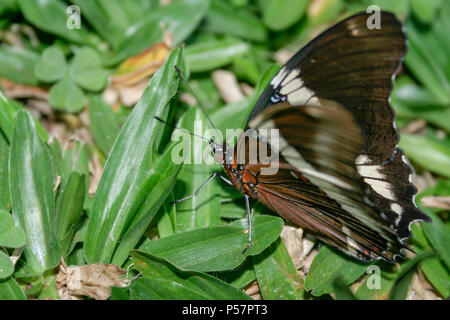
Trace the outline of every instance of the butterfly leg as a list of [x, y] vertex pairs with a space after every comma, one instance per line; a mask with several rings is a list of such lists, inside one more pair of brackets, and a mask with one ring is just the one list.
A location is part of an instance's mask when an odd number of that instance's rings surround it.
[[246, 195], [245, 196], [245, 200], [247, 216], [248, 226], [248, 242], [246, 247], [243, 251], [242, 254], [245, 254], [251, 246], [252, 242], [252, 232], [253, 234], [252, 225], [252, 209], [250, 209], [250, 196]]
[[231, 181], [230, 181], [219, 173], [220, 172], [215, 172], [192, 194], [183, 198], [173, 201], [172, 203], [178, 203], [189, 199], [193, 197], [198, 195], [205, 186], [216, 177], [219, 176], [223, 180], [228, 183], [228, 184], [233, 185]]

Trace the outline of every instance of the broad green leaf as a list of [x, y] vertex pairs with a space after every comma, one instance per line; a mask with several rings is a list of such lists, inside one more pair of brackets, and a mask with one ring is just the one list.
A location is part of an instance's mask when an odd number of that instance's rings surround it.
[[177, 176], [183, 164], [175, 164], [172, 160], [172, 150], [177, 145], [173, 145], [158, 159], [157, 159], [140, 188], [136, 193], [137, 198], [146, 199], [139, 208], [129, 225], [126, 232], [123, 236], [113, 256], [112, 263], [120, 265], [127, 259], [130, 250], [135, 247], [166, 198], [173, 187]]
[[86, 30], [85, 26], [80, 25], [81, 29], [69, 29], [68, 24], [69, 14], [66, 13], [67, 6], [63, 1], [57, 0], [34, 1], [22, 0], [17, 0], [21, 10], [26, 19], [32, 24], [42, 30], [61, 37], [67, 40], [79, 43], [89, 43], [89, 35]]
[[430, 23], [433, 21], [436, 14], [442, 2], [441, 0], [410, 0], [413, 13], [421, 22], [426, 23]]
[[15, 225], [14, 219], [10, 213], [4, 210], [0, 210], [0, 247], [17, 248], [25, 245], [26, 241], [26, 237], [24, 231], [19, 227]]
[[16, 115], [15, 132], [11, 144], [9, 160], [9, 183], [13, 215], [17, 222], [25, 231], [27, 238], [27, 243], [24, 252], [28, 265], [37, 273], [41, 273], [54, 267], [60, 262], [60, 250], [51, 224], [55, 214], [55, 201], [53, 191], [54, 187], [49, 149], [39, 137], [36, 131], [36, 127], [32, 118], [27, 111], [19, 110]]
[[253, 266], [253, 262], [250, 258], [245, 260], [242, 264], [235, 269], [229, 271], [212, 274], [221, 279], [222, 279], [231, 285], [239, 289], [241, 289], [255, 280], [256, 280], [256, 275]]
[[9, 211], [11, 207], [10, 198], [9, 188], [7, 187], [9, 184], [8, 162], [9, 152], [9, 143], [4, 135], [0, 130], [0, 185], [5, 187], [0, 188], [0, 210], [5, 210]]
[[247, 245], [248, 237], [246, 219], [234, 222], [227, 226], [203, 228], [181, 233], [154, 241], [145, 242], [139, 249], [164, 258], [170, 261], [177, 266], [184, 269], [209, 272], [230, 270], [236, 268], [244, 261], [246, 257], [256, 255], [260, 253], [278, 238], [283, 226], [283, 221], [279, 218], [268, 216], [260, 216], [254, 218], [253, 225], [254, 234], [253, 235], [252, 245], [244, 255], [242, 252]]
[[[10, 276], [14, 271], [14, 266], [8, 255], [3, 252], [4, 251], [0, 250], [0, 282], [4, 279]], [[1, 284], [0, 284], [0, 288], [1, 288]], [[1, 297], [1, 292], [0, 295]]]
[[401, 134], [400, 146], [405, 152], [408, 158], [409, 158], [423, 167], [434, 173], [436, 173], [446, 177], [450, 177], [450, 147], [438, 141], [422, 136], [407, 134]]
[[[152, 280], [146, 282], [149, 286], [147, 293], [144, 298], [152, 297], [166, 299], [188, 299], [197, 296], [198, 298], [228, 300], [232, 299], [243, 300], [247, 300], [251, 298], [239, 290], [220, 280], [207, 274], [193, 271], [185, 271], [179, 269], [164, 259], [139, 251], [132, 251], [131, 255], [136, 268], [142, 273], [143, 279], [147, 279]], [[145, 290], [145, 286], [140, 286], [141, 292]], [[168, 290], [161, 290], [160, 286], [164, 286]]]
[[230, 64], [234, 58], [241, 55], [249, 50], [249, 45], [245, 42], [234, 39], [227, 39], [221, 40], [193, 44], [186, 47], [185, 54], [188, 65], [191, 72], [203, 72], [219, 68]]
[[173, 280], [140, 278], [133, 282], [130, 289], [131, 293], [131, 299], [136, 300], [208, 300], [207, 295], [190, 288], [183, 286]]
[[130, 288], [128, 287], [124, 288], [112, 287], [111, 290], [111, 298], [110, 296], [109, 300], [130, 300]]
[[[21, 104], [14, 100], [6, 98], [0, 90], [0, 128], [2, 133], [9, 143], [11, 141], [14, 131], [14, 127], [15, 115], [18, 110], [22, 110], [24, 108]], [[33, 116], [34, 121], [39, 135], [44, 141], [47, 141], [48, 136], [46, 131], [37, 119]]]
[[253, 257], [254, 268], [259, 287], [260, 288], [263, 299], [272, 300], [294, 300], [303, 299], [304, 290], [303, 289], [303, 282], [300, 278], [290, 256], [289, 255], [281, 239], [279, 239], [273, 243], [259, 255]]
[[129, 57], [142, 52], [158, 42], [163, 40], [163, 31], [160, 26], [163, 25], [164, 30], [169, 31], [173, 36], [174, 46], [182, 43], [195, 29], [203, 18], [209, 6], [209, 0], [186, 0], [173, 2], [171, 4], [157, 8], [151, 11], [146, 18], [129, 27], [125, 32], [125, 36], [119, 44], [113, 56], [109, 57], [105, 63], [108, 65], [113, 65]]
[[361, 300], [385, 300], [389, 299], [389, 295], [391, 290], [395, 284], [396, 278], [396, 273], [390, 273], [380, 270], [378, 274], [374, 274], [373, 272], [370, 272], [362, 284], [358, 288], [356, 292], [356, 297]]
[[38, 81], [34, 73], [34, 67], [39, 59], [39, 55], [34, 52], [23, 49], [18, 47], [5, 45], [4, 44], [0, 46], [0, 77], [8, 79], [14, 82], [30, 85], [37, 85]]
[[88, 95], [89, 109], [89, 116], [90, 130], [96, 143], [105, 155], [108, 155], [120, 130], [120, 127], [110, 106], [104, 101], [100, 95]]
[[59, 193], [56, 204], [56, 214], [54, 222], [54, 230], [61, 249], [61, 255], [65, 258], [67, 254], [76, 230], [77, 225], [80, 220], [83, 211], [83, 206], [86, 195], [86, 185], [84, 177], [74, 171], [69, 177], [67, 183], [62, 188]]
[[390, 295], [390, 300], [406, 300], [408, 291], [409, 291], [409, 287], [411, 283], [413, 277], [416, 270], [412, 269], [403, 276], [397, 283]]
[[445, 263], [450, 270], [450, 249], [449, 245], [450, 241], [450, 228], [443, 223], [440, 218], [428, 210], [425, 212], [434, 220], [430, 223], [421, 223], [421, 226], [429, 242], [434, 249]]
[[101, 67], [101, 62], [100, 57], [97, 52], [93, 49], [88, 47], [84, 47], [78, 50], [70, 64], [69, 69], [69, 74], [76, 83], [86, 90], [97, 91], [101, 90], [106, 85], [108, 74], [106, 70]]
[[88, 189], [89, 175], [90, 174], [89, 167], [89, 155], [87, 145], [80, 141], [75, 141], [72, 147], [64, 150], [63, 155], [61, 161], [61, 182], [63, 186], [66, 183], [73, 172], [76, 172], [81, 175], [85, 175], [86, 185], [86, 190]]
[[42, 54], [39, 60], [34, 68], [34, 72], [36, 76], [40, 81], [47, 82], [54, 82], [64, 77], [67, 71], [67, 66], [64, 54], [62, 50], [57, 46], [52, 46], [45, 49]]
[[[450, 102], [450, 82], [449, 77], [445, 73], [448, 61], [448, 55], [444, 48], [440, 43], [446, 43], [448, 34], [440, 33], [434, 28], [430, 28], [426, 31], [423, 31], [415, 24], [410, 19], [405, 25], [409, 43], [408, 53], [405, 58], [405, 63], [411, 72], [421, 83], [425, 87], [441, 102], [448, 105]], [[446, 19], [444, 16], [440, 19]]]
[[125, 36], [125, 32], [128, 27], [145, 17], [151, 10], [151, 1], [131, 0], [126, 1], [118, 0], [72, 0], [71, 2], [79, 6], [80, 6], [83, 16], [96, 31], [115, 48]]
[[[169, 103], [176, 93], [178, 85], [178, 80], [174, 65], [181, 65], [181, 49], [175, 49], [170, 55], [164, 66], [160, 68], [152, 78], [147, 88], [123, 126], [111, 150], [94, 198], [84, 245], [84, 253], [88, 263], [102, 262], [106, 263], [110, 262], [117, 245], [142, 206], [147, 194], [143, 198], [142, 187], [150, 171], [154, 164], [154, 152], [159, 146], [164, 124], [156, 120], [154, 115], [166, 120], [169, 110]], [[139, 198], [136, 191], [141, 191]]]
[[85, 102], [85, 96], [83, 92], [72, 79], [64, 79], [59, 81], [50, 89], [49, 96], [49, 102], [55, 109], [62, 110], [70, 112], [77, 112], [82, 110]]
[[425, 276], [444, 299], [448, 299], [450, 295], [450, 276], [448, 271], [448, 267], [437, 257], [432, 257], [421, 262], [420, 266]]
[[375, 5], [379, 6], [382, 10], [388, 11], [394, 13], [398, 16], [399, 19], [403, 20], [408, 16], [410, 9], [410, 0], [398, 0], [394, 1], [388, 0], [364, 0], [364, 3], [366, 8], [362, 8], [362, 10], [366, 9], [367, 7], [371, 5]]
[[345, 282], [340, 279], [341, 278], [336, 278], [333, 283], [334, 291], [337, 300], [357, 300], [357, 298], [350, 289]]
[[263, 13], [263, 21], [271, 30], [278, 31], [288, 28], [294, 24], [304, 15], [310, 0], [259, 0]]
[[315, 296], [319, 296], [323, 294], [332, 293], [334, 289], [333, 286], [333, 281], [339, 277], [347, 285], [351, 284], [367, 271], [370, 264], [360, 262], [355, 259], [324, 246], [315, 257], [308, 273], [306, 277], [304, 286], [307, 291], [312, 290], [311, 293]]
[[[174, 193], [175, 199], [180, 199], [195, 193], [202, 184], [215, 172], [221, 169], [220, 166], [215, 163], [208, 165], [204, 157], [205, 151], [209, 153], [210, 146], [201, 139], [197, 137], [193, 137], [186, 132], [179, 130], [174, 130], [172, 139], [176, 141], [181, 138], [181, 142], [174, 151], [175, 156], [182, 154], [185, 156], [185, 164], [178, 178]], [[220, 224], [220, 196], [219, 181], [211, 181], [201, 189], [198, 195], [176, 204], [177, 216], [176, 214], [177, 228], [177, 232], [181, 232], [209, 226], [215, 226]], [[205, 132], [209, 127], [205, 116], [199, 108], [193, 108], [184, 114], [179, 126], [188, 130], [198, 135], [205, 136]], [[217, 177], [216, 180], [221, 178]]]
[[225, 1], [219, 0], [212, 0], [210, 9], [207, 14], [203, 27], [205, 31], [222, 34], [233, 35], [246, 39], [256, 41], [264, 41], [267, 37], [267, 31], [265, 27], [257, 17], [248, 11], [241, 10], [237, 10], [229, 5]]
[[167, 200], [159, 210], [155, 218], [160, 238], [164, 238], [165, 237], [174, 235], [176, 232], [176, 205], [167, 201], [173, 202], [173, 193], [170, 193]]
[[25, 300], [27, 299], [24, 293], [17, 282], [14, 280], [15, 279], [11, 277], [7, 279], [0, 280], [0, 300]]

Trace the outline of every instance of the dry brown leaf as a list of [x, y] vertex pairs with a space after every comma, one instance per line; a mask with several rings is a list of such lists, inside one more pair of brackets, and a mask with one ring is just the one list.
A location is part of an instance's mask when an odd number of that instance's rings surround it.
[[413, 134], [413, 133], [417, 133], [421, 131], [426, 128], [427, 124], [427, 122], [423, 119], [418, 119], [420, 120], [413, 121], [409, 123], [406, 127], [401, 130], [402, 133]]
[[246, 83], [241, 83], [240, 86], [241, 91], [243, 92], [245, 96], [251, 96], [254, 92], [254, 88], [248, 84]]
[[297, 270], [301, 263], [301, 262], [304, 257], [303, 252], [303, 229], [290, 226], [284, 226], [280, 236]]
[[119, 66], [115, 75], [111, 77], [112, 84], [117, 87], [122, 86], [131, 86], [142, 81], [144, 79], [155, 73], [164, 62], [171, 49], [166, 42], [163, 41], [152, 46], [142, 53], [128, 59]]
[[5, 96], [14, 99], [29, 98], [33, 98], [48, 101], [48, 95], [49, 89], [44, 89], [40, 87], [15, 83], [6, 79], [0, 78], [0, 83], [3, 89]]
[[259, 286], [257, 281], [255, 280], [244, 288], [244, 292], [251, 297], [256, 300], [261, 300], [262, 298]]
[[425, 207], [437, 208], [445, 210], [450, 210], [450, 196], [428, 196], [421, 198], [421, 204]]
[[122, 287], [129, 285], [129, 280], [123, 277], [127, 272], [114, 264], [103, 264], [99, 263], [80, 266], [71, 266], [67, 267], [64, 262], [62, 262], [56, 278], [56, 285], [59, 295], [62, 300], [76, 300], [83, 296], [91, 297], [97, 300], [105, 300], [111, 295], [111, 286]]
[[227, 103], [232, 103], [242, 99], [244, 96], [240, 88], [235, 75], [232, 72], [224, 70], [215, 70], [212, 74], [213, 81], [218, 89], [221, 96], [223, 100]]

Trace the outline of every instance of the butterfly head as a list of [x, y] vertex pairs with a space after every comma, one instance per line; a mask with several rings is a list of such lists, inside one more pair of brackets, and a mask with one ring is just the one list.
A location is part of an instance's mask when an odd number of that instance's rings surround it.
[[222, 164], [225, 162], [230, 163], [232, 163], [233, 158], [233, 154], [229, 145], [225, 142], [221, 144], [216, 143], [216, 142], [212, 140], [211, 139], [210, 144], [215, 161]]

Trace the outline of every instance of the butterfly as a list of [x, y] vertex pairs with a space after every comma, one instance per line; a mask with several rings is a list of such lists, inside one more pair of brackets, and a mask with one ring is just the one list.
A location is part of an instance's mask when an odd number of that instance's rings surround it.
[[[389, 103], [394, 77], [400, 67], [407, 49], [406, 38], [400, 22], [390, 12], [380, 12], [380, 29], [367, 27], [368, 13], [360, 13], [343, 20], [320, 34], [299, 51], [276, 73], [255, 104], [247, 121], [246, 130], [252, 129], [255, 134], [239, 138], [233, 149], [226, 143], [210, 142], [216, 161], [222, 163], [227, 177], [215, 173], [197, 191], [218, 175], [244, 195], [249, 222], [249, 247], [251, 243], [250, 199], [259, 201], [291, 223], [302, 228], [320, 240], [362, 261], [382, 259], [395, 263], [397, 257], [404, 255], [407, 247], [404, 241], [411, 237], [410, 225], [416, 221], [432, 221], [415, 205], [414, 198], [417, 190], [412, 183], [413, 170], [398, 145], [399, 138], [394, 112]], [[262, 134], [263, 130], [278, 129], [278, 146], [269, 144], [270, 153], [278, 153], [277, 170], [275, 174], [261, 174], [268, 164], [249, 150], [249, 140], [268, 142], [268, 138]], [[240, 154], [246, 161], [237, 161]]]

